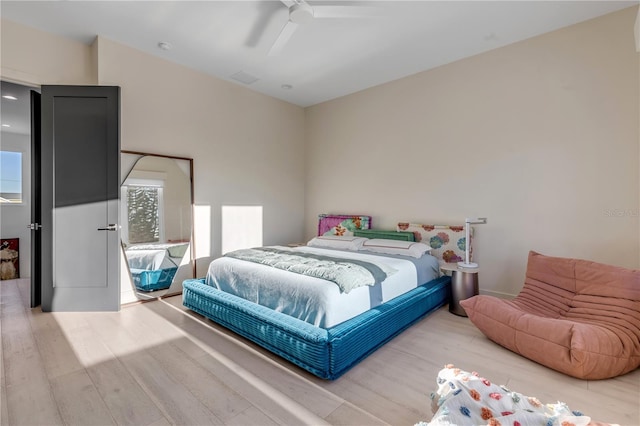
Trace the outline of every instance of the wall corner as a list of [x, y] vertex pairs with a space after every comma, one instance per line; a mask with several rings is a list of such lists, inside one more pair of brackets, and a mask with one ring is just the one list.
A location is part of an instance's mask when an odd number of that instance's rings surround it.
[[638, 9], [634, 27], [635, 44], [637, 53], [638, 52], [640, 52], [640, 7], [638, 7]]
[[[637, 14], [634, 27], [634, 33], [636, 52], [638, 52], [637, 58], [638, 64], [638, 87], [639, 87], [637, 95], [638, 109], [638, 145], [640, 148], [640, 7], [638, 7]], [[638, 263], [638, 267], [640, 267], [640, 232], [639, 230], [638, 240], [639, 254]], [[640, 204], [637, 209], [640, 213]], [[639, 159], [639, 165], [640, 163], [640, 157]]]
[[99, 67], [99, 41], [100, 37], [96, 36], [90, 46], [90, 56], [89, 73], [91, 77], [95, 84], [100, 84]]

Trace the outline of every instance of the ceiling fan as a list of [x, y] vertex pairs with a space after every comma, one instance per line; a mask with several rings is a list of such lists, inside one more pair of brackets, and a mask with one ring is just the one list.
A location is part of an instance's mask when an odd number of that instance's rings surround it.
[[278, 55], [282, 50], [296, 30], [299, 25], [305, 25], [318, 18], [355, 18], [371, 16], [376, 9], [368, 6], [332, 5], [311, 5], [305, 0], [280, 0], [288, 8], [289, 16], [288, 20], [270, 49], [268, 55], [273, 56]]

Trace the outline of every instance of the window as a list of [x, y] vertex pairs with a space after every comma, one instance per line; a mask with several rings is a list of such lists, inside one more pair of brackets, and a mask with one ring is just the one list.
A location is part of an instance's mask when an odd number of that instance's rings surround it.
[[0, 204], [18, 204], [22, 203], [22, 152], [0, 151]]
[[141, 179], [128, 179], [122, 187], [122, 197], [125, 220], [122, 227], [122, 236], [127, 244], [131, 244], [160, 242], [164, 242], [163, 209], [163, 182], [158, 182], [153, 180]]

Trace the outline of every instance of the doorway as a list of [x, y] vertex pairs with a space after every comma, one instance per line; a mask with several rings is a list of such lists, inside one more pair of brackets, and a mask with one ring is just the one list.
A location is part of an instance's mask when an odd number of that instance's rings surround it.
[[0, 237], [4, 240], [17, 240], [17, 250], [16, 274], [18, 278], [31, 278], [31, 251], [32, 247], [31, 232], [28, 228], [30, 222], [32, 201], [31, 176], [32, 167], [30, 92], [40, 90], [36, 88], [1, 80], [0, 84], [2, 117], [0, 131], [0, 157], [2, 162], [0, 174]]
[[[119, 121], [120, 87], [94, 86], [44, 86], [38, 91], [23, 85], [2, 81], [2, 133], [0, 140], [0, 151], [3, 161], [0, 189], [0, 237], [20, 242], [20, 277], [31, 279], [31, 307], [39, 306], [41, 294], [43, 310], [82, 311], [119, 310], [119, 231], [118, 227], [120, 126]], [[101, 267], [104, 274], [96, 273]]]

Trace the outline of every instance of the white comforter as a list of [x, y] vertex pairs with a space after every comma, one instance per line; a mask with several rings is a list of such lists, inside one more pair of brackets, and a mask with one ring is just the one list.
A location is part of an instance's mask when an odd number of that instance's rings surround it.
[[161, 269], [174, 268], [181, 265], [184, 254], [188, 247], [188, 243], [149, 243], [145, 244], [138, 244], [132, 245], [126, 248], [125, 252], [127, 259], [130, 268], [134, 269], [151, 270], [157, 270]]
[[397, 271], [385, 279], [380, 286], [371, 286], [358, 287], [347, 294], [341, 292], [335, 283], [258, 264], [227, 257], [218, 258], [211, 263], [206, 278], [206, 283], [219, 289], [323, 328], [329, 328], [385, 302], [418, 286], [417, 272], [414, 263], [408, 260], [356, 252], [337, 251], [328, 249], [308, 247], [298, 247], [293, 250], [384, 264]]
[[178, 266], [169, 258], [165, 249], [159, 250], [127, 250], [126, 253], [127, 260], [130, 268], [134, 269], [151, 270], [165, 269]]

